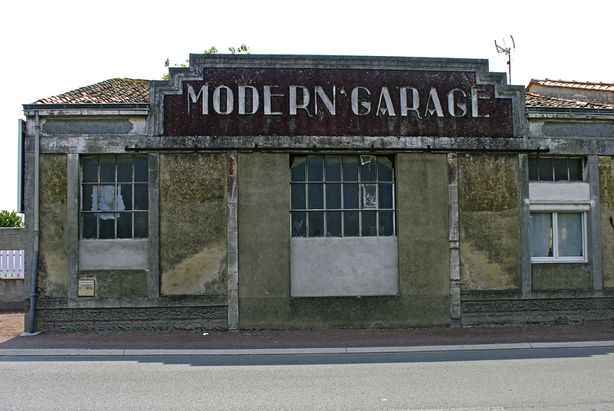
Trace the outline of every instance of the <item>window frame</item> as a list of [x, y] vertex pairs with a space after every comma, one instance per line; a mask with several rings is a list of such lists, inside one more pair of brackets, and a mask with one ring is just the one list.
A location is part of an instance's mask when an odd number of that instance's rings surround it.
[[[364, 153], [341, 153], [319, 154], [310, 153], [291, 155], [289, 167], [291, 171], [289, 196], [290, 204], [290, 232], [291, 238], [357, 238], [380, 237], [396, 237], [396, 178], [395, 171], [396, 167], [394, 155], [379, 155]], [[372, 157], [375, 161], [377, 172], [374, 180], [362, 180], [361, 162], [363, 157]], [[313, 184], [322, 184], [322, 208], [310, 208], [309, 199], [309, 187]], [[308, 165], [310, 157], [322, 157], [322, 179], [310, 181]], [[328, 218], [327, 214], [331, 212], [340, 212], [340, 235], [327, 235]], [[327, 185], [339, 185], [339, 196], [340, 208], [327, 208]], [[322, 213], [322, 223], [323, 235], [310, 235], [309, 213]], [[345, 179], [343, 158], [357, 158], [357, 179]], [[327, 165], [326, 158], [338, 157], [339, 161], [339, 180], [327, 180]], [[363, 235], [363, 216], [365, 212], [375, 213], [375, 235]], [[350, 212], [356, 212], [358, 221], [358, 235], [346, 235], [346, 214]], [[357, 185], [357, 208], [346, 207], [345, 197], [345, 187], [351, 185]], [[293, 208], [293, 185], [304, 185], [304, 208]], [[302, 180], [293, 180], [292, 175], [292, 168], [294, 159], [304, 157], [304, 171], [305, 175]], [[391, 171], [392, 175], [390, 180], [381, 180], [379, 173], [379, 162], [383, 157], [391, 162]], [[391, 195], [391, 207], [381, 207], [380, 198], [380, 185], [390, 185]], [[390, 212], [392, 215], [391, 234], [380, 234], [383, 226], [380, 221], [381, 212]], [[295, 213], [304, 213], [305, 217], [304, 235], [295, 235], [295, 231], [293, 226]], [[365, 207], [366, 188], [375, 186], [375, 207]]]
[[[79, 239], [90, 241], [125, 240], [149, 240], [149, 217], [151, 205], [149, 201], [150, 178], [149, 173], [149, 159], [147, 154], [142, 155], [138, 154], [89, 154], [80, 156], [79, 163]], [[122, 185], [130, 185], [130, 209], [118, 210], [117, 205], [117, 198], [115, 194], [115, 208], [111, 210], [100, 210], [98, 206], [93, 210], [84, 210], [85, 204], [84, 200], [85, 192], [84, 187], [89, 186], [94, 187], [113, 186], [115, 190], [120, 190]], [[118, 181], [118, 162], [122, 159], [131, 159], [131, 181]], [[114, 214], [110, 219], [114, 220], [112, 237], [101, 237], [101, 230], [100, 226], [101, 214]], [[101, 159], [113, 159], [114, 176], [112, 181], [101, 181]], [[96, 176], [96, 181], [84, 181], [84, 163], [90, 159], [95, 159], [97, 163]], [[130, 214], [130, 236], [118, 236], [119, 231], [118, 224], [120, 213]], [[84, 220], [84, 215], [95, 215], [96, 223], [96, 236], [86, 237], [84, 231], [85, 227]], [[146, 204], [144, 208], [137, 208], [135, 191], [136, 186], [144, 186]], [[144, 180], [137, 179], [136, 159], [145, 159], [145, 166], [143, 171], [146, 175]], [[142, 225], [144, 220], [144, 235], [138, 235], [136, 225], [137, 214]], [[94, 197], [92, 194], [92, 202]]]
[[[587, 162], [585, 156], [569, 156], [540, 155], [536, 156], [528, 156], [528, 172], [529, 182], [550, 183], [568, 183], [585, 182], [586, 178], [586, 166]], [[552, 179], [541, 180], [541, 177], [539, 159], [552, 159], [553, 161], [551, 168], [552, 175]], [[554, 161], [554, 160], [567, 160], [566, 170], [567, 168], [567, 179], [556, 179], [556, 169]], [[572, 179], [569, 163], [569, 160], [580, 160], [580, 168], [579, 170], [581, 174], [580, 179]], [[532, 162], [536, 161], [535, 168], [536, 178], [532, 178]]]
[[[587, 226], [588, 211], [585, 207], [579, 206], [580, 207], [550, 208], [540, 207], [534, 208], [532, 207], [530, 211], [531, 233], [530, 241], [533, 241], [533, 223], [532, 214], [551, 214], [552, 239], [552, 248], [553, 256], [533, 256], [533, 251], [531, 245], [531, 263], [588, 263]], [[559, 256], [559, 214], [580, 214], [581, 218], [581, 225], [582, 256]]]

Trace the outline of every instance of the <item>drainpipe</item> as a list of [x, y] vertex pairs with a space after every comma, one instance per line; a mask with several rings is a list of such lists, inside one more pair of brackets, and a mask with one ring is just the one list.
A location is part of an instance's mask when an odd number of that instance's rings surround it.
[[38, 265], [39, 245], [39, 165], [40, 143], [40, 119], [38, 110], [35, 114], [34, 141], [34, 177], [33, 182], [34, 186], [33, 211], [33, 220], [34, 224], [33, 235], [33, 244], [32, 267], [30, 295], [30, 303], [28, 315], [28, 320], [26, 332], [29, 334], [35, 334], [36, 298]]

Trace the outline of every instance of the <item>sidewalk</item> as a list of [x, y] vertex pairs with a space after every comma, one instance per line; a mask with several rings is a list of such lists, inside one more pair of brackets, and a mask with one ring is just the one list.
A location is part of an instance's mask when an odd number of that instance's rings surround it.
[[34, 336], [19, 336], [18, 330], [6, 331], [7, 315], [15, 322], [15, 314], [0, 314], [0, 355], [62, 355], [81, 354], [96, 355], [178, 354], [258, 354], [322, 353], [429, 351], [522, 348], [530, 349], [551, 347], [590, 346], [614, 347], [614, 323], [586, 323], [574, 325], [536, 325], [451, 328], [443, 327], [400, 329], [338, 330], [273, 330], [228, 332], [224, 331], [151, 331], [81, 332], [50, 334], [44, 333]]

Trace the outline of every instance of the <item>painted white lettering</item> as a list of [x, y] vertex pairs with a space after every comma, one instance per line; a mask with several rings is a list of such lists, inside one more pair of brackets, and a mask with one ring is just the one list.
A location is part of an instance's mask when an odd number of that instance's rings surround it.
[[[259, 94], [256, 88], [252, 86], [246, 85], [240, 85], [238, 88], [238, 100], [239, 98], [238, 114], [243, 115], [247, 114], [250, 115], [254, 114], [258, 111], [259, 107]], [[246, 91], [247, 89], [251, 90], [251, 96], [252, 98], [251, 111], [248, 112], [246, 108]]]
[[[228, 87], [223, 85], [218, 87], [214, 90], [213, 97], [213, 108], [216, 113], [223, 115], [231, 114], [233, 110], [234, 100], [234, 96], [232, 90]], [[222, 110], [221, 98], [222, 90], [226, 91], [225, 92], [225, 106]]]
[[264, 115], [282, 115], [282, 112], [272, 111], [272, 97], [283, 97], [283, 94], [276, 93], [272, 93], [272, 89], [279, 87], [274, 85], [265, 85], [263, 87], [264, 109]]
[[[304, 86], [300, 86], [291, 85], [289, 88], [289, 115], [297, 115], [297, 111], [300, 109], [305, 110], [306, 114], [311, 117], [308, 107], [310, 100], [310, 94], [308, 89]], [[302, 100], [301, 104], [297, 104], [297, 90], [300, 89], [302, 93]]]
[[192, 85], [188, 84], [188, 115], [191, 111], [191, 103], [193, 104], [197, 103], [199, 98], [202, 98], [202, 114], [207, 116], [208, 112], [208, 86], [204, 85], [199, 90], [198, 94], [196, 94], [194, 89]]
[[[376, 112], [376, 116], [388, 114], [391, 117], [396, 115], [388, 88], [384, 86], [381, 89], [377, 108]], [[382, 102], [384, 102], [385, 107], [382, 106]]]
[[[409, 112], [414, 112], [418, 119], [422, 118], [418, 110], [419, 106], [419, 94], [417, 89], [412, 87], [400, 87], [400, 115], [404, 117], [408, 115]], [[408, 106], [408, 94], [407, 94], [410, 89], [412, 92], [412, 107]]]
[[[371, 105], [370, 101], [359, 101], [359, 93], [362, 89], [369, 97], [371, 92], [366, 88], [361, 86], [357, 86], [352, 90], [351, 95], [351, 102], [352, 112], [356, 115], [362, 116], [370, 114], [371, 109]], [[364, 109], [361, 113], [360, 108]]]
[[[464, 117], [467, 113], [467, 106], [465, 101], [456, 102], [455, 97], [455, 93], [460, 93], [464, 99], [467, 97], [466, 93], [461, 89], [457, 88], [453, 88], [447, 95], [448, 101], [448, 110], [451, 116], [456, 117]], [[457, 109], [461, 111], [459, 113]]]
[[437, 114], [437, 117], [444, 117], [444, 116], [440, 100], [435, 87], [431, 87], [427, 101], [425, 109], [425, 117], [429, 115]]
[[326, 94], [322, 86], [315, 86], [315, 114], [318, 115], [318, 97], [320, 98], [327, 110], [332, 116], [336, 115], [336, 97], [335, 86], [332, 86], [332, 101]]
[[483, 89], [481, 89], [473, 87], [471, 90], [471, 97], [472, 113], [472, 117], [476, 118], [480, 117], [484, 118], [488, 118], [490, 114], [486, 114], [480, 115], [479, 113], [479, 109], [478, 104], [479, 100], [486, 100], [491, 98], [489, 96], [485, 97], [481, 95], [480, 96], [480, 92], [486, 91]]

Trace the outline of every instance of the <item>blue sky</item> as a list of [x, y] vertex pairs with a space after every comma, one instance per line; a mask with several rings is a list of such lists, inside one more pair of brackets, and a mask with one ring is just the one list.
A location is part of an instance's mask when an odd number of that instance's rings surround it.
[[494, 42], [514, 36], [516, 48], [512, 56], [512, 79], [514, 84], [526, 85], [532, 77], [586, 81], [614, 82], [614, 32], [611, 21], [614, 10], [614, 1], [586, 1], [580, 2], [543, 0], [530, 2], [462, 1], [442, 0], [435, 2], [393, 1], [239, 1], [215, 2], [177, 0], [163, 3], [109, 0], [104, 2], [69, 1], [65, 0], [24, 2], [12, 0], [4, 3], [0, 21], [0, 35], [3, 40], [1, 72], [3, 80], [0, 123], [0, 209], [15, 209], [17, 194], [17, 120], [22, 117], [22, 104], [115, 77], [158, 79], [164, 74], [165, 58], [180, 64], [191, 53], [197, 53], [214, 45], [223, 53], [228, 46], [249, 45], [253, 54], [326, 54], [480, 58], [489, 60], [491, 71], [506, 71], [505, 58], [496, 52]]

